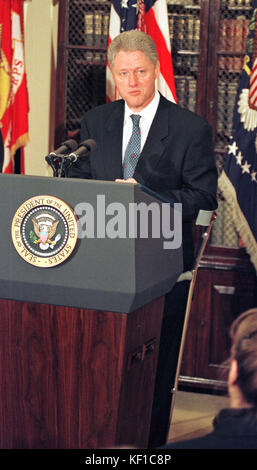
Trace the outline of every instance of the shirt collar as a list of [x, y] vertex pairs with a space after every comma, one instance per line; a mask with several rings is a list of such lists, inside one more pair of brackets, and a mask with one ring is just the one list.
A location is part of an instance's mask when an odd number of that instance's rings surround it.
[[132, 114], [139, 114], [141, 115], [143, 119], [148, 119], [151, 117], [153, 117], [158, 107], [160, 98], [160, 94], [159, 93], [156, 89], [154, 97], [150, 103], [143, 109], [141, 111], [137, 113], [131, 110], [128, 106], [126, 102], [125, 103], [125, 112], [124, 117], [125, 123], [131, 115]]

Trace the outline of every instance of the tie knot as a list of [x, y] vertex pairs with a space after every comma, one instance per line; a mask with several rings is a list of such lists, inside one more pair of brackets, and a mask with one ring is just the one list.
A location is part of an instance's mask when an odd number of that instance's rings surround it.
[[131, 117], [133, 124], [134, 125], [138, 126], [139, 125], [139, 121], [141, 117], [141, 115], [137, 115], [133, 114], [129, 117]]

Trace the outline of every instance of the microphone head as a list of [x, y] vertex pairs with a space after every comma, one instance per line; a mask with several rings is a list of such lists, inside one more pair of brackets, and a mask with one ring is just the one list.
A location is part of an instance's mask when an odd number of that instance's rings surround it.
[[66, 146], [69, 151], [71, 151], [75, 150], [78, 146], [77, 142], [73, 139], [69, 139], [71, 140], [68, 140], [62, 143], [61, 145]]
[[85, 140], [80, 143], [80, 147], [85, 147], [91, 152], [95, 150], [96, 148], [96, 143], [94, 139], [89, 139]]
[[87, 156], [91, 151], [95, 150], [96, 146], [96, 144], [95, 140], [91, 139], [88, 139], [80, 143], [79, 147], [75, 152], [71, 152], [69, 155], [69, 157], [70, 159], [71, 157], [73, 162], [77, 161], [78, 157], [82, 158]]
[[73, 139], [71, 139], [62, 143], [56, 150], [51, 152], [49, 155], [54, 156], [64, 155], [68, 152], [70, 152], [76, 150], [78, 146], [77, 142]]

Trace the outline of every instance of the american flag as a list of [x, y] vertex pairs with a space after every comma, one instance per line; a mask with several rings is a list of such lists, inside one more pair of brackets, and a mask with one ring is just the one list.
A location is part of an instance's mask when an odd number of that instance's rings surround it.
[[219, 179], [219, 186], [226, 200], [241, 241], [249, 255], [254, 266], [257, 270], [257, 0], [253, 0], [252, 3], [253, 10], [250, 22], [246, 53], [235, 105], [232, 133], [225, 162], [224, 169]]
[[[168, 20], [167, 5], [166, 0], [112, 0], [110, 17], [109, 38], [109, 44], [121, 32], [133, 29], [138, 29], [143, 31], [150, 35], [156, 44], [160, 63], [161, 73], [157, 85], [158, 89], [165, 97], [171, 101], [176, 102], [176, 95], [170, 42]], [[108, 63], [107, 62], [106, 79], [106, 96], [107, 102], [115, 100], [119, 97], [115, 88]]]
[[253, 52], [253, 64], [250, 76], [250, 84], [249, 101], [249, 107], [257, 111], [257, 29], [255, 26], [255, 32], [254, 45], [255, 49]]

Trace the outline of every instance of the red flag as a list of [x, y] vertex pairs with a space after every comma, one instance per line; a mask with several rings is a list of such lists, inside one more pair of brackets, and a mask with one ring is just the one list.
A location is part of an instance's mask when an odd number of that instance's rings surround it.
[[[109, 36], [109, 43], [121, 32], [126, 30], [137, 29], [144, 31], [151, 36], [155, 43], [157, 48], [160, 64], [161, 73], [157, 85], [158, 90], [170, 101], [176, 102], [176, 94], [169, 33], [167, 5], [166, 0], [135, 0], [133, 4], [127, 0], [112, 0], [110, 19]], [[116, 91], [109, 66], [107, 63], [106, 78], [106, 96], [107, 102], [119, 98]]]
[[[1, 2], [0, 15], [0, 48], [1, 52], [0, 59], [0, 123], [4, 144], [4, 156], [3, 173], [12, 173], [14, 169], [13, 157], [17, 149], [21, 148], [27, 144], [28, 140], [28, 110], [29, 112], [28, 97], [24, 60], [24, 43], [23, 4], [23, 0], [5, 0]], [[24, 168], [22, 161], [21, 168]]]

